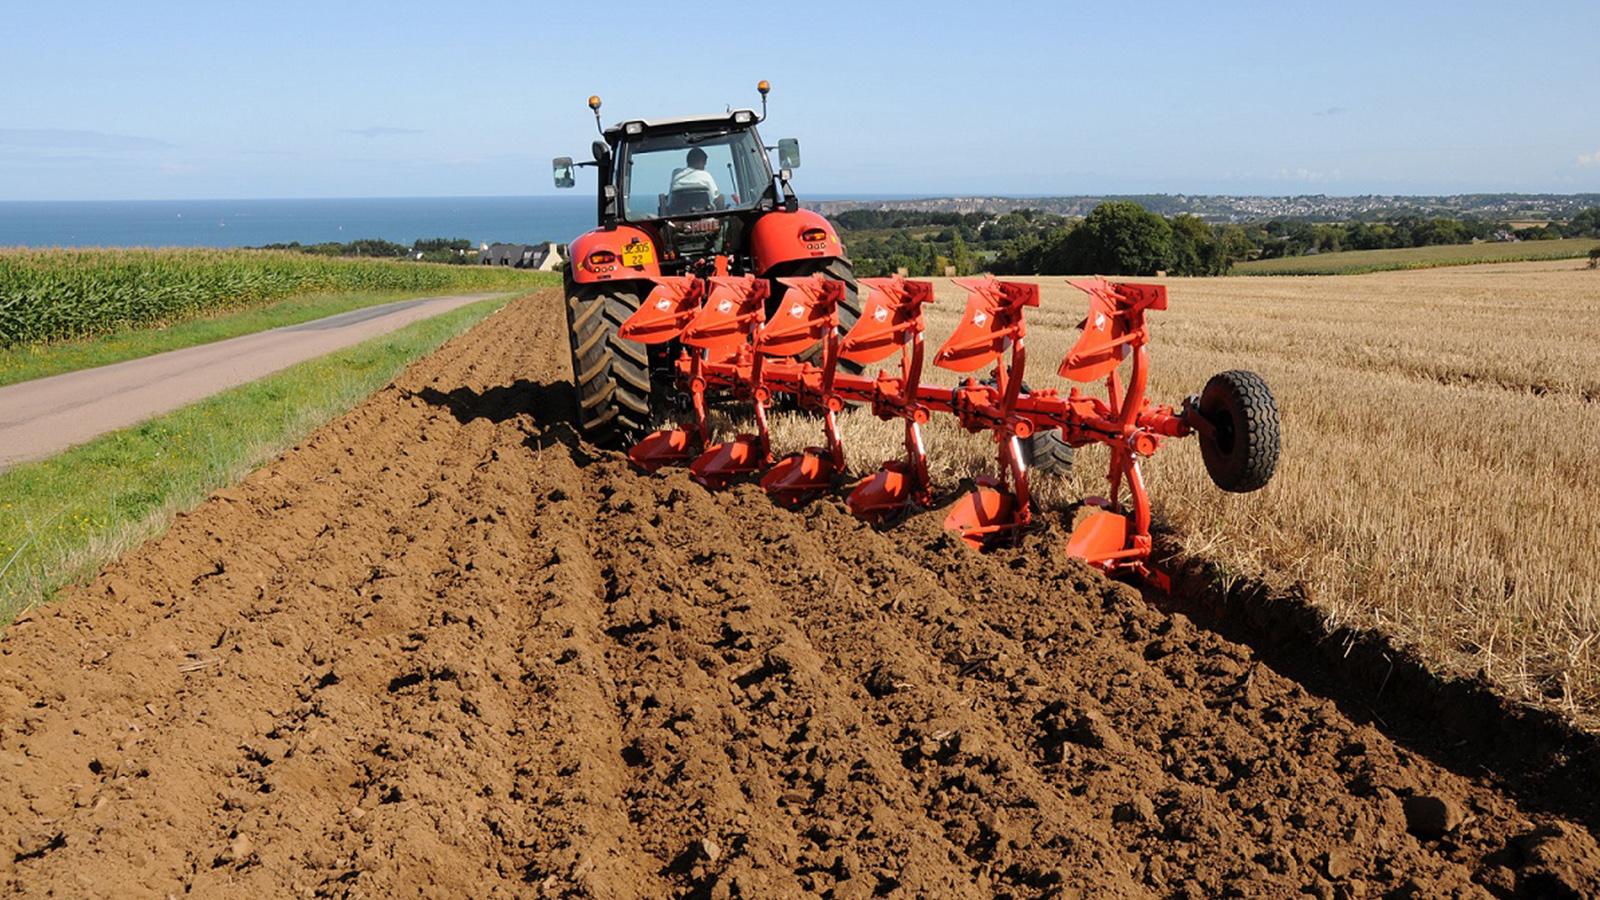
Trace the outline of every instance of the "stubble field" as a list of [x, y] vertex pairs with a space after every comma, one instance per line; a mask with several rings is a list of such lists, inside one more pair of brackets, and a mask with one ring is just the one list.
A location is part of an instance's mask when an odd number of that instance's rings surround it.
[[[1240, 578], [1267, 576], [1277, 585], [1299, 584], [1335, 625], [1376, 628], [1414, 645], [1445, 672], [1485, 675], [1513, 697], [1556, 707], [1591, 723], [1600, 695], [1600, 479], [1593, 448], [1600, 446], [1600, 274], [1574, 262], [1542, 262], [1331, 277], [1167, 279], [1171, 308], [1151, 315], [1151, 398], [1176, 404], [1220, 370], [1248, 367], [1264, 375], [1275, 394], [1284, 424], [1279, 473], [1263, 492], [1228, 496], [1212, 487], [1192, 441], [1172, 443], [1145, 465], [1157, 517], [1175, 551], [1213, 561]], [[1041, 308], [1029, 311], [1030, 384], [1066, 389], [1053, 371], [1075, 339], [1085, 300], [1064, 278], [1043, 279]], [[969, 436], [942, 417], [927, 432], [936, 477], [946, 482], [993, 469], [993, 446], [986, 436]], [[1070, 516], [1079, 497], [1104, 492], [1104, 455], [1092, 448], [1081, 451], [1072, 478], [1044, 480], [1038, 487], [1061, 517]], [[898, 453], [899, 429], [858, 412], [846, 416], [847, 446], [863, 469]], [[965, 291], [941, 279], [928, 317], [930, 342], [954, 330]], [[810, 423], [786, 420], [780, 435], [788, 447], [814, 438]], [[934, 381], [954, 377], [930, 368]]]

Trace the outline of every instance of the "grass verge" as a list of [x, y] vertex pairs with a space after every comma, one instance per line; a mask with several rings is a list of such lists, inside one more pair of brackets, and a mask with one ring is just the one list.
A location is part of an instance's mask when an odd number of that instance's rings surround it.
[[227, 391], [135, 427], [117, 431], [49, 459], [0, 472], [0, 624], [9, 623], [21, 611], [47, 601], [59, 588], [94, 574], [103, 563], [163, 528], [176, 512], [194, 505], [212, 491], [232, 482], [392, 380], [407, 365], [505, 305], [504, 297], [477, 302]]
[[1349, 251], [1243, 262], [1233, 265], [1231, 275], [1344, 275], [1396, 270], [1430, 268], [1487, 263], [1538, 261], [1583, 258], [1600, 243], [1591, 237], [1547, 241], [1497, 242], [1366, 251]]
[[319, 294], [294, 297], [251, 308], [225, 311], [163, 327], [131, 328], [103, 336], [0, 350], [0, 386], [115, 363], [310, 321], [354, 310], [412, 298], [441, 295], [439, 291], [363, 292]]

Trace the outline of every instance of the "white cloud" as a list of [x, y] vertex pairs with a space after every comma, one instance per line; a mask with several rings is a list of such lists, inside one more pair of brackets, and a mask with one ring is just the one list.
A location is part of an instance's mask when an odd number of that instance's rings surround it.
[[1576, 164], [1580, 166], [1600, 166], [1600, 149], [1597, 149], [1594, 153], [1577, 155]]
[[1322, 182], [1338, 178], [1343, 174], [1339, 168], [1331, 171], [1315, 170], [1301, 167], [1292, 169], [1286, 167], [1280, 169], [1270, 177], [1275, 180], [1308, 182], [1313, 183]]

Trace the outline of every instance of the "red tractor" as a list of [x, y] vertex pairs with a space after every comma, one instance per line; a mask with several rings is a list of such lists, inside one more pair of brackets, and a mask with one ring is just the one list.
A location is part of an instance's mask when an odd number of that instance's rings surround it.
[[[566, 275], [566, 302], [580, 427], [587, 438], [601, 445], [620, 446], [649, 431], [676, 395], [673, 365], [681, 350], [676, 341], [648, 346], [617, 337], [618, 326], [636, 312], [660, 276], [752, 275], [771, 282], [767, 311], [777, 308], [787, 287], [776, 279], [823, 274], [846, 283], [845, 296], [838, 306], [840, 333], [853, 326], [861, 311], [852, 267], [834, 227], [821, 215], [802, 208], [790, 184], [791, 170], [801, 164], [798, 141], [784, 138], [774, 148], [763, 144], [756, 126], [766, 118], [767, 81], [759, 82], [762, 113], [740, 108], [723, 114], [672, 119], [629, 119], [607, 128], [600, 123], [600, 98], [588, 98], [603, 139], [593, 142], [593, 161], [575, 163], [567, 156], [552, 161], [556, 187], [574, 187], [574, 167], [597, 168], [598, 227], [570, 242]], [[776, 149], [780, 166], [775, 175], [768, 156]], [[807, 356], [820, 355], [821, 341]]]

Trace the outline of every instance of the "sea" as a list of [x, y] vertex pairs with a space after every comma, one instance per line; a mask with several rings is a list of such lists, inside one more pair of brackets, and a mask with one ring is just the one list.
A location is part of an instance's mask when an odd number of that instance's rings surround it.
[[591, 195], [508, 197], [110, 201], [0, 201], [0, 247], [250, 247], [298, 241], [303, 244], [375, 238], [409, 245], [418, 238], [466, 238], [475, 244], [501, 242], [535, 244], [546, 240], [566, 243], [595, 225], [595, 198]]
[[[383, 239], [407, 245], [422, 238], [464, 238], [476, 244], [500, 242], [534, 244], [549, 240], [564, 244], [595, 226], [596, 212], [593, 193], [573, 193], [558, 196], [110, 201], [0, 201], [0, 247], [255, 247], [277, 243], [347, 242], [360, 239]], [[837, 195], [810, 199], [880, 199], [875, 195]]]

